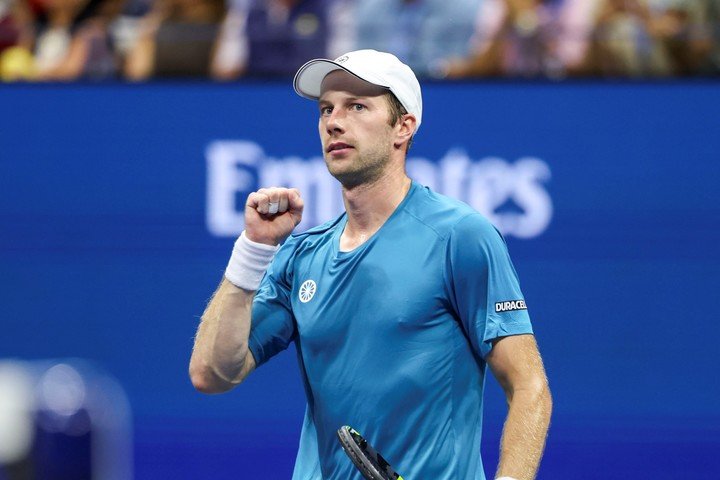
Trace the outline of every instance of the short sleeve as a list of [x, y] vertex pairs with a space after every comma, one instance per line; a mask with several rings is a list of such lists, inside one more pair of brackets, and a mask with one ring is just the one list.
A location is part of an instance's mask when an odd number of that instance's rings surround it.
[[289, 240], [280, 249], [269, 267], [253, 300], [251, 329], [249, 339], [249, 346], [258, 367], [278, 353], [286, 349], [296, 336], [296, 329], [290, 301], [290, 294], [292, 287], [292, 263], [296, 242]]
[[475, 352], [484, 359], [492, 348], [492, 341], [505, 336], [532, 333], [532, 327], [522, 292], [504, 240], [498, 231], [481, 215], [476, 213], [466, 216], [456, 224], [448, 238], [445, 271], [445, 279], [452, 306]]

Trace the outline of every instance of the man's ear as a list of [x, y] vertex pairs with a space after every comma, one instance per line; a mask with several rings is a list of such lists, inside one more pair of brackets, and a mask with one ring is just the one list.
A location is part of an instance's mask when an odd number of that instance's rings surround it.
[[409, 143], [411, 140], [415, 132], [417, 122], [416, 117], [412, 114], [404, 114], [400, 121], [397, 125], [399, 128], [397, 134], [396, 140], [394, 144], [395, 147], [398, 148], [405, 143]]

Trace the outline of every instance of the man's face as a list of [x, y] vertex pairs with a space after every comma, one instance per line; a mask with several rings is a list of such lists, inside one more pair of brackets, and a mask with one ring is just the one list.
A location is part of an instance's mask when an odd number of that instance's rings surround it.
[[323, 148], [324, 156], [329, 172], [347, 188], [378, 179], [388, 162], [393, 148], [394, 136], [394, 129], [389, 123], [389, 106], [386, 96], [387, 90], [364, 81], [344, 71], [339, 70], [328, 74], [322, 82], [319, 104], [320, 113], [319, 132]]

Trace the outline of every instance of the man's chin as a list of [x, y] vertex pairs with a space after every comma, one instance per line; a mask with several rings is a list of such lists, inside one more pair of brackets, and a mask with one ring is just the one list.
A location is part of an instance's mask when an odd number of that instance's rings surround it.
[[360, 170], [333, 168], [328, 168], [330, 174], [342, 185], [344, 189], [349, 190], [364, 184], [370, 184], [375, 182], [382, 174], [382, 169], [372, 169]]
[[344, 188], [349, 189], [353, 188], [365, 182], [365, 180], [362, 175], [358, 174], [358, 172], [338, 169], [329, 169], [329, 172]]

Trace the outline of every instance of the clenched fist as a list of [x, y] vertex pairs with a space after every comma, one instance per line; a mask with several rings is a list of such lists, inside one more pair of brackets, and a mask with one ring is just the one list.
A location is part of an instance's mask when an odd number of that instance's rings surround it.
[[277, 245], [281, 243], [290, 235], [292, 231], [301, 221], [304, 204], [299, 191], [295, 189], [281, 188], [263, 188], [250, 194], [247, 198], [245, 209], [245, 233], [248, 239], [252, 241], [269, 245]]

